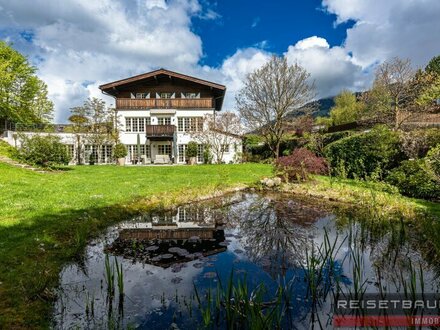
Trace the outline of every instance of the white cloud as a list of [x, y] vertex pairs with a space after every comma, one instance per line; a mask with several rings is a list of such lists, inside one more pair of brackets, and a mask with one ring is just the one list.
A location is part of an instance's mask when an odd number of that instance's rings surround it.
[[364, 89], [369, 79], [370, 75], [363, 72], [363, 68], [355, 63], [354, 59], [349, 55], [343, 47], [330, 47], [327, 41], [323, 38], [315, 36], [304, 39], [289, 47], [285, 55], [288, 60], [291, 64], [297, 63], [305, 68], [311, 75], [311, 79], [315, 81], [318, 97], [324, 97], [333, 96], [339, 93], [342, 89], [347, 88], [356, 91]]
[[69, 108], [82, 103], [89, 94], [90, 88], [84, 82], [93, 82], [92, 86], [161, 67], [184, 71], [196, 66], [202, 55], [202, 43], [200, 37], [191, 31], [191, 16], [204, 14], [198, 2], [194, 0], [176, 0], [172, 1], [154, 0], [131, 2], [107, 0], [96, 1], [80, 0], [66, 0], [61, 3], [56, 0], [35, 0], [32, 5], [33, 10], [29, 10], [29, 5], [23, 2], [0, 0], [0, 28], [14, 30], [15, 34], [11, 33], [11, 41], [17, 41], [16, 46], [24, 45], [18, 34], [25, 29], [33, 31], [33, 47], [26, 49], [31, 58], [37, 55], [44, 60], [38, 64], [40, 77], [48, 83], [50, 97], [54, 100], [56, 107], [56, 121], [65, 121], [69, 113]]
[[[70, 107], [81, 104], [88, 96], [104, 97], [97, 88], [100, 84], [148, 71], [161, 66], [225, 84], [228, 90], [223, 108], [230, 110], [234, 108], [234, 97], [246, 75], [265, 63], [272, 54], [266, 50], [271, 40], [265, 40], [250, 48], [239, 49], [233, 54], [225, 59], [219, 67], [200, 66], [200, 61], [203, 56], [202, 41], [192, 28], [191, 21], [195, 16], [201, 19], [217, 19], [221, 16], [204, 0], [102, 0], [98, 1], [82, 0], [33, 0], [31, 5], [24, 1], [0, 0], [0, 30], [5, 39], [13, 42], [15, 47], [27, 55], [38, 65], [40, 77], [48, 83], [50, 96], [56, 104], [56, 122], [66, 121]], [[308, 70], [316, 84], [319, 97], [336, 95], [341, 89], [362, 90], [370, 85], [374, 66], [392, 56], [409, 57], [416, 65], [424, 65], [432, 56], [440, 54], [440, 44], [437, 39], [440, 32], [440, 0], [389, 0], [379, 2], [375, 0], [323, 0], [323, 6], [327, 11], [336, 15], [337, 25], [352, 19], [356, 24], [347, 30], [347, 38], [341, 46], [330, 46], [326, 39], [316, 36], [292, 42], [284, 54], [291, 63], [297, 62]], [[24, 30], [27, 34], [25, 39], [21, 34]], [[259, 17], [253, 23], [258, 24]]]
[[360, 64], [365, 67], [395, 56], [411, 59], [416, 66], [424, 66], [432, 57], [440, 54], [440, 44], [437, 39], [440, 34], [440, 0], [388, 0], [384, 1], [370, 0], [323, 0], [323, 6], [330, 12], [336, 14], [338, 23], [353, 20], [357, 23], [351, 28], [347, 30], [347, 37], [344, 48], [353, 54], [353, 58]]

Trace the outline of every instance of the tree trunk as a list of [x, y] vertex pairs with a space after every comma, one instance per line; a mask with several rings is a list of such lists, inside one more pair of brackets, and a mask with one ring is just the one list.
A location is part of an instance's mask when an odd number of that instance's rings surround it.
[[276, 145], [275, 155], [275, 159], [278, 159], [279, 157], [280, 143], [279, 141]]

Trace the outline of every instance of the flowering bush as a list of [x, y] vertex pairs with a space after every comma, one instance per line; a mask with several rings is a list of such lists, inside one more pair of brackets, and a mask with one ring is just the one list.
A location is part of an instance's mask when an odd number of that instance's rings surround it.
[[298, 148], [300, 149], [295, 149], [291, 155], [279, 158], [276, 162], [276, 168], [285, 179], [287, 181], [304, 181], [308, 180], [310, 174], [328, 174], [328, 167], [326, 162], [324, 158], [316, 156], [313, 152], [305, 148]]

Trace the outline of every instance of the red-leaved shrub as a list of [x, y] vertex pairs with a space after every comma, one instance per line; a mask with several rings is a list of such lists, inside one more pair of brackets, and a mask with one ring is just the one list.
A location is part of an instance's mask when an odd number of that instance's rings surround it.
[[309, 174], [328, 174], [328, 167], [325, 159], [321, 157], [316, 156], [313, 152], [305, 148], [300, 148], [294, 150], [291, 155], [278, 158], [275, 165], [280, 174], [284, 177], [289, 181], [305, 181], [309, 178]]

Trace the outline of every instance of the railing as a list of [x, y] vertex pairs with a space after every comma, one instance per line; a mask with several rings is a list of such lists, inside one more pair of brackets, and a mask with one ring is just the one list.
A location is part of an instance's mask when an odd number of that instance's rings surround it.
[[116, 98], [116, 109], [133, 109], [170, 108], [170, 109], [177, 108], [213, 108], [213, 98], [183, 99], [152, 99], [143, 99], [121, 98]]
[[173, 137], [176, 127], [173, 125], [146, 125], [146, 133], [147, 137]]

